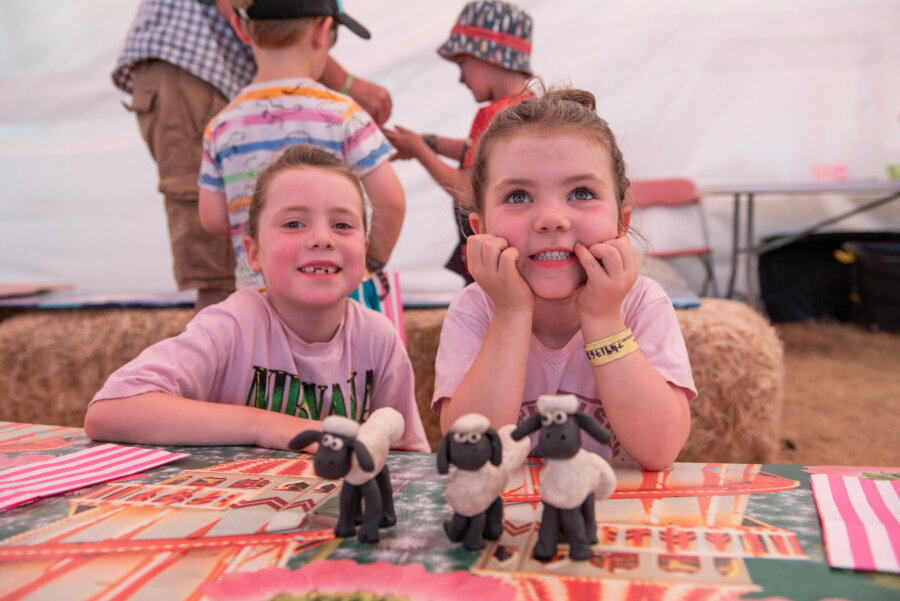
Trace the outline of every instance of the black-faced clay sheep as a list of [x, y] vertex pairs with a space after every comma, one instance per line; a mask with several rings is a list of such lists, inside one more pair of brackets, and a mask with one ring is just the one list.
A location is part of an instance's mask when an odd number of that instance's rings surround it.
[[597, 455], [581, 448], [580, 429], [602, 443], [608, 443], [612, 435], [592, 417], [577, 411], [578, 401], [574, 395], [546, 395], [538, 398], [537, 405], [538, 413], [530, 417], [512, 432], [512, 438], [518, 440], [539, 429], [538, 448], [543, 460], [540, 478], [541, 495], [544, 506], [537, 542], [533, 550], [533, 557], [543, 563], [555, 558], [560, 533], [569, 541], [569, 557], [574, 560], [584, 560], [592, 556], [591, 545], [597, 542], [594, 501], [609, 497], [615, 489], [616, 477], [608, 463]]
[[316, 441], [320, 445], [314, 456], [314, 470], [319, 477], [330, 479], [344, 478], [339, 500], [339, 518], [334, 530], [335, 537], [346, 538], [358, 533], [354, 524], [362, 512], [362, 520], [357, 539], [365, 544], [379, 541], [379, 527], [390, 527], [396, 523], [389, 472], [386, 461], [390, 445], [401, 438], [404, 428], [404, 420], [399, 412], [391, 408], [379, 408], [361, 425], [348, 418], [332, 415], [322, 421], [323, 432], [308, 430], [296, 435], [289, 444], [290, 448], [299, 451]]
[[515, 426], [509, 425], [501, 427], [499, 432], [491, 428], [488, 417], [471, 412], [458, 418], [440, 442], [437, 455], [437, 468], [440, 474], [449, 474], [446, 492], [447, 502], [454, 511], [452, 519], [444, 522], [444, 531], [452, 542], [462, 541], [464, 547], [469, 550], [478, 550], [484, 547], [483, 539], [497, 540], [503, 532], [503, 506], [500, 495], [507, 484], [511, 473], [522, 465], [530, 448], [530, 442], [526, 440], [513, 441], [510, 434]]

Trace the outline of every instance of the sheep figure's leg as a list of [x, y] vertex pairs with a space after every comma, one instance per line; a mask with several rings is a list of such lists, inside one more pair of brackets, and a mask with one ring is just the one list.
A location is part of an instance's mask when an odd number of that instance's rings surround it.
[[377, 485], [373, 479], [361, 485], [364, 507], [363, 522], [359, 530], [357, 537], [360, 543], [376, 543], [380, 539], [379, 535], [378, 524], [382, 515], [381, 498]]
[[456, 513], [455, 512], [451, 520], [445, 520], [443, 524], [443, 528], [448, 538], [451, 542], [460, 542], [463, 538], [469, 523], [469, 518]]
[[586, 532], [586, 527], [581, 506], [576, 508], [560, 510], [560, 520], [569, 540], [569, 557], [574, 560], [584, 560], [590, 558], [593, 554]]
[[485, 527], [486, 519], [486, 513], [482, 512], [471, 517], [463, 539], [463, 547], [468, 550], [473, 551], [477, 551], [485, 547], [482, 537], [482, 533]]
[[344, 482], [340, 493], [339, 502], [339, 518], [334, 530], [335, 536], [339, 538], [349, 538], [356, 534], [356, 528], [354, 525], [354, 520], [360, 505], [360, 492], [359, 487]]
[[581, 506], [581, 509], [584, 521], [586, 538], [589, 544], [594, 545], [598, 543], [596, 520], [595, 513], [595, 493], [591, 492]]
[[545, 502], [542, 514], [542, 519], [539, 529], [537, 541], [533, 549], [532, 557], [537, 560], [545, 563], [550, 561], [556, 556], [557, 548], [557, 538], [559, 527], [559, 518], [560, 510], [553, 506]]
[[394, 526], [397, 522], [393, 501], [392, 488], [388, 467], [386, 464], [375, 478], [381, 497], [381, 518], [379, 524], [382, 528]]
[[486, 511], [486, 523], [484, 529], [484, 538], [491, 540], [498, 540], [502, 534], [503, 530], [503, 503], [501, 497], [498, 496]]

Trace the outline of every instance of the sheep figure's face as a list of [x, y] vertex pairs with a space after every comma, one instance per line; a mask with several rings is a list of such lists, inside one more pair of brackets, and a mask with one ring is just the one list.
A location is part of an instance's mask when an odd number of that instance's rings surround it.
[[581, 447], [580, 429], [577, 421], [562, 410], [558, 410], [541, 414], [541, 426], [538, 441], [538, 448], [542, 457], [550, 459], [565, 459], [574, 456]]
[[491, 459], [492, 450], [491, 443], [488, 437], [478, 432], [453, 432], [449, 449], [450, 461], [460, 469], [473, 471], [479, 469]]
[[351, 470], [352, 450], [354, 439], [331, 433], [324, 433], [319, 442], [319, 447], [314, 457], [314, 468], [317, 475], [327, 479], [338, 479], [343, 477]]

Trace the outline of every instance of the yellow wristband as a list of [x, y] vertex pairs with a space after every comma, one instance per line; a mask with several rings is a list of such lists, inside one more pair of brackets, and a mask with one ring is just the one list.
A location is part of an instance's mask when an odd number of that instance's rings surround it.
[[349, 95], [352, 85], [355, 79], [354, 75], [348, 72], [342, 87], [340, 91], [342, 94]]
[[585, 345], [584, 349], [592, 366], [600, 366], [626, 356], [634, 351], [638, 350], [638, 345], [630, 329], [625, 330], [609, 337]]

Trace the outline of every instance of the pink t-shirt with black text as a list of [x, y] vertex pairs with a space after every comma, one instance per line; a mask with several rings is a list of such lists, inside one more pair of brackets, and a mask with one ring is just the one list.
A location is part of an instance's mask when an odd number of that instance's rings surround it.
[[404, 416], [405, 428], [403, 436], [392, 448], [426, 452], [430, 450], [415, 401], [413, 369], [395, 326], [384, 316], [348, 298], [344, 319], [331, 341], [311, 344], [299, 338], [279, 317], [260, 289], [248, 288], [233, 293], [229, 298], [198, 313], [179, 336], [161, 341], [146, 349], [136, 358], [113, 373], [92, 400], [115, 399], [150, 392], [160, 392], [189, 399], [251, 406], [319, 421], [329, 414], [339, 414], [362, 422], [378, 407], [394, 407]]

